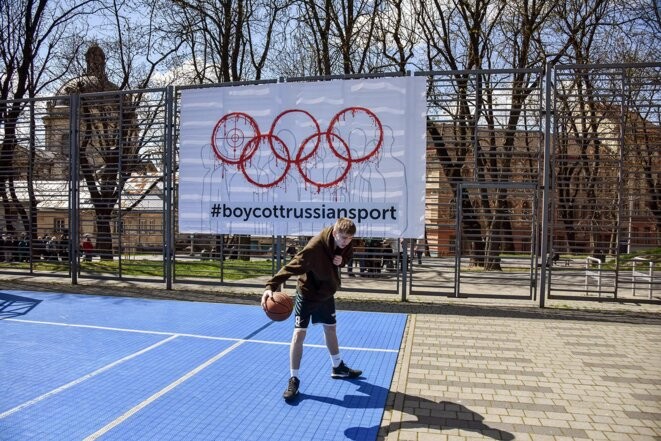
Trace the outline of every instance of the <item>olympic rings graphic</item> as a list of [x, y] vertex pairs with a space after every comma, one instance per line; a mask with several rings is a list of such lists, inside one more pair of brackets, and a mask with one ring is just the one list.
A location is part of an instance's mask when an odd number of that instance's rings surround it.
[[348, 107], [334, 115], [325, 131], [321, 130], [318, 122], [309, 112], [299, 109], [287, 109], [274, 118], [268, 133], [261, 133], [255, 119], [243, 112], [231, 112], [221, 117], [214, 127], [211, 138], [211, 145], [215, 156], [220, 162], [237, 168], [251, 184], [264, 189], [282, 185], [292, 169], [296, 169], [305, 182], [320, 189], [339, 185], [347, 176], [353, 165], [375, 158], [379, 153], [383, 144], [383, 126], [375, 113], [365, 107]]
[[223, 162], [230, 164], [237, 165], [241, 162], [244, 155], [245, 141], [259, 135], [259, 129], [254, 119], [247, 114], [239, 112], [235, 112], [226, 115], [219, 119], [214, 128], [211, 145], [217, 158]]

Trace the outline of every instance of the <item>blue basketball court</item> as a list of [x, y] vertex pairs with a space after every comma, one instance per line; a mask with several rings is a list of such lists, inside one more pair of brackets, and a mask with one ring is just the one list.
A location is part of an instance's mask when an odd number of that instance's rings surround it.
[[323, 328], [310, 326], [301, 368], [301, 387], [299, 397], [289, 405], [281, 398], [289, 377], [289, 343], [293, 327], [293, 317], [284, 322], [270, 322], [259, 306], [255, 306], [0, 290], [0, 440], [223, 440], [227, 441], [272, 440], [376, 440], [406, 321], [406, 315], [365, 312], [338, 311], [338, 332], [342, 355], [349, 366], [364, 370], [363, 376], [354, 380], [335, 380], [330, 378], [330, 360], [323, 338]]

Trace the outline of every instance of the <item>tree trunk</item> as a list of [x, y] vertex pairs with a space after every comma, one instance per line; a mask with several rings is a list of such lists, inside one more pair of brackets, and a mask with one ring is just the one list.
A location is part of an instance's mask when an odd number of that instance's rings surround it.
[[112, 214], [113, 210], [108, 208], [96, 208], [95, 211], [97, 217], [96, 222], [97, 233], [96, 252], [99, 256], [101, 260], [113, 260], [113, 247], [111, 223], [112, 223]]

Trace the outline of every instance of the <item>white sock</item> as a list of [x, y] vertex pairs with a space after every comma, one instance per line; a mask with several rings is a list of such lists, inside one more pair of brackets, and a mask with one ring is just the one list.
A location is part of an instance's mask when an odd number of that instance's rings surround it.
[[340, 364], [342, 360], [340, 353], [336, 354], [331, 356], [332, 363], [334, 368], [337, 368]]
[[290, 369], [290, 373], [291, 377], [295, 377], [298, 378], [299, 376], [299, 369]]

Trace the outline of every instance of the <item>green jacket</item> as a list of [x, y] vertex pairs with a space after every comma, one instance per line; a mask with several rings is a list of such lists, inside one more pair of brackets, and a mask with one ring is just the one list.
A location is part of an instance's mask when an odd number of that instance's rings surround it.
[[333, 257], [336, 253], [342, 255], [342, 267], [346, 264], [353, 254], [353, 243], [348, 244], [344, 249], [336, 249], [331, 227], [327, 227], [311, 239], [303, 249], [299, 252], [272, 278], [266, 284], [266, 288], [276, 292], [281, 285], [292, 276], [298, 276], [297, 289], [305, 300], [313, 302], [322, 302], [333, 296], [340, 286], [339, 268], [332, 264]]

